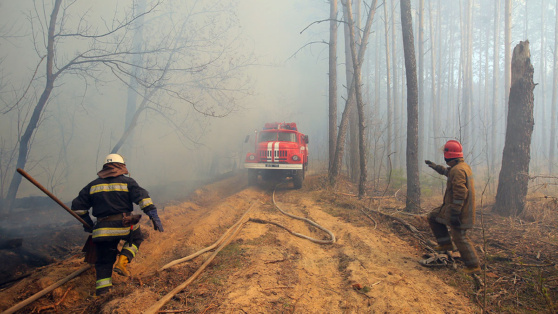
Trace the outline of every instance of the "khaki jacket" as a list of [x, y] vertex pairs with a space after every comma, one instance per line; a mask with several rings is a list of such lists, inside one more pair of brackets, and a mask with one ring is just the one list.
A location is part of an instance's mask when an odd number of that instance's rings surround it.
[[461, 224], [460, 229], [469, 229], [473, 227], [475, 220], [475, 194], [473, 174], [469, 165], [465, 163], [463, 158], [457, 158], [457, 164], [451, 167], [447, 167], [440, 165], [436, 165], [433, 169], [439, 173], [448, 177], [447, 181], [447, 185], [442, 206], [433, 210], [438, 212], [436, 219], [438, 222], [449, 225], [450, 217], [453, 213], [460, 215]]

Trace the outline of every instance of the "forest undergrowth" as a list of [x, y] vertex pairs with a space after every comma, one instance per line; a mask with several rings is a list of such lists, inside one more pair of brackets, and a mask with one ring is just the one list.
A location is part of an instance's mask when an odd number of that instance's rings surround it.
[[[551, 196], [553, 192], [539, 190], [528, 195], [526, 209], [518, 217], [505, 217], [491, 212], [494, 197], [483, 194], [482, 187], [477, 185], [477, 211], [475, 227], [469, 234], [477, 250], [482, 266], [481, 280], [483, 286], [478, 286], [473, 278], [458, 271], [464, 267], [457, 253], [453, 253], [447, 267], [433, 268], [431, 273], [461, 290], [487, 313], [557, 313], [558, 306], [558, 198]], [[331, 202], [332, 207], [344, 208], [330, 213], [358, 224], [367, 223], [374, 225], [378, 228], [388, 228], [401, 238], [428, 254], [435, 241], [425, 216], [429, 211], [442, 203], [442, 193], [431, 193], [437, 187], [427, 187], [428, 196], [422, 198], [421, 213], [406, 213], [405, 207], [404, 191], [397, 188], [386, 189], [380, 185], [368, 191], [367, 197], [361, 200], [357, 200], [357, 186], [345, 179], [341, 185], [344, 190], [334, 193], [324, 192], [322, 196], [326, 202]], [[362, 219], [363, 214], [369, 218]]]

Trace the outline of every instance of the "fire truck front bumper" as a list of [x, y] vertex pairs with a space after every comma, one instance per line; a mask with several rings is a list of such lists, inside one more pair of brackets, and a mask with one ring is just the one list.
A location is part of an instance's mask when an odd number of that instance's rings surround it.
[[268, 163], [245, 163], [244, 166], [247, 169], [268, 170], [302, 170], [304, 165], [300, 164], [290, 164]]

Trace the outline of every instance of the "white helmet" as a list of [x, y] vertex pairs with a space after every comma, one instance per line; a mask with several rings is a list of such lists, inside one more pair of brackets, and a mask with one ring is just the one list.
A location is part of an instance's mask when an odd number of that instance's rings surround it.
[[104, 164], [113, 163], [118, 163], [125, 164], [124, 158], [121, 155], [117, 154], [109, 154], [105, 159], [105, 160]]

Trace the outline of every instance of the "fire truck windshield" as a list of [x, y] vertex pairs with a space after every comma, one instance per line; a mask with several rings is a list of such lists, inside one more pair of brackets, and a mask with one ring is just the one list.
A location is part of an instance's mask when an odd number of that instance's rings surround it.
[[275, 141], [296, 142], [297, 142], [296, 133], [284, 132], [261, 132], [259, 135], [259, 142]]

